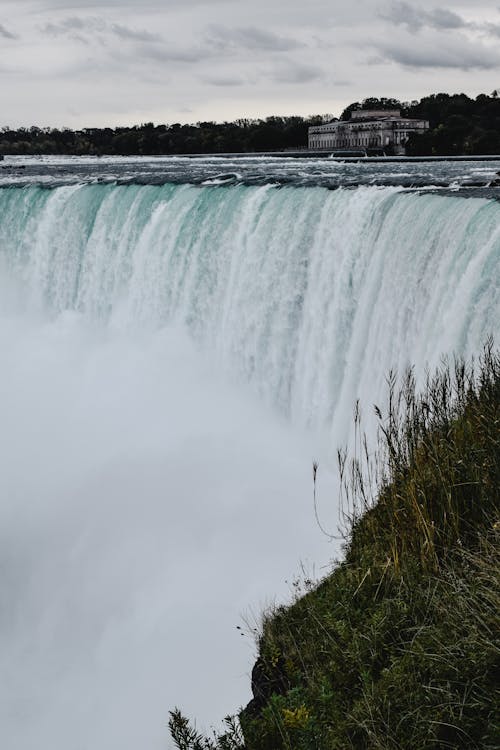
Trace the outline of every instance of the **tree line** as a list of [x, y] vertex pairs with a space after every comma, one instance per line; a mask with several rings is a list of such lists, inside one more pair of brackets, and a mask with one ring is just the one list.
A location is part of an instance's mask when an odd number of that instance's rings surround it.
[[[0, 130], [0, 154], [13, 155], [56, 154], [87, 155], [168, 155], [276, 151], [307, 148], [308, 127], [332, 120], [332, 115], [315, 115], [310, 117], [292, 116], [274, 116], [263, 119], [238, 119], [232, 122], [199, 122], [195, 124], [160, 124], [146, 123], [129, 127], [67, 129], [32, 127], [15, 129], [5, 126]], [[404, 116], [430, 120], [430, 130], [424, 134], [411, 136], [407, 148], [408, 155], [471, 155], [500, 153], [500, 96], [495, 90], [491, 95], [481, 94], [473, 99], [464, 94], [434, 94], [418, 101], [404, 102], [391, 98], [370, 98], [350, 104], [341, 115], [341, 119], [348, 119], [354, 109], [382, 109], [399, 108]]]

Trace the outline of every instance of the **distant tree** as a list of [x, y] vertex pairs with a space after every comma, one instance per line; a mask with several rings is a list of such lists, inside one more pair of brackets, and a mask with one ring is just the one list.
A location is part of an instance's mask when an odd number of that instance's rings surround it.
[[[333, 120], [331, 114], [318, 114], [307, 118], [299, 116], [274, 116], [263, 119], [240, 118], [232, 122], [201, 121], [195, 124], [159, 124], [148, 122], [129, 127], [109, 128], [83, 128], [79, 130], [62, 129], [33, 126], [16, 130], [6, 126], [0, 129], [0, 152], [4, 154], [110, 154], [139, 155], [268, 151], [304, 147], [307, 143], [308, 127]], [[426, 119], [430, 124], [430, 130], [422, 135], [411, 135], [406, 150], [411, 155], [440, 154], [444, 155], [463, 154], [500, 153], [500, 96], [496, 89], [491, 95], [480, 94], [473, 100], [463, 93], [457, 94], [437, 93], [417, 101], [404, 102], [388, 97], [372, 97], [350, 104], [341, 115], [341, 119], [349, 119], [354, 109], [401, 109], [404, 116]]]
[[402, 109], [403, 105], [399, 100], [392, 98], [381, 97], [383, 98], [370, 97], [363, 100], [361, 103], [355, 102], [349, 105], [342, 113], [340, 119], [345, 120], [350, 119], [352, 112], [358, 110], [379, 110]]

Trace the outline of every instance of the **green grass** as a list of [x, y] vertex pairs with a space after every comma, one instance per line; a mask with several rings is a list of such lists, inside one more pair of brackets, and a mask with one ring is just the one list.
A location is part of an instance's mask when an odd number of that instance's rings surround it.
[[[460, 362], [442, 368], [418, 395], [410, 372], [399, 389], [391, 376], [387, 415], [379, 411], [379, 445], [377, 455], [370, 456], [357, 419], [357, 454], [350, 460], [341, 452], [343, 525], [346, 537], [345, 558], [326, 578], [289, 605], [265, 614], [258, 643], [261, 700], [242, 710], [225, 735], [209, 739], [198, 736], [179, 712], [172, 712], [170, 726], [173, 739], [180, 750], [349, 750], [384, 750], [491, 749], [500, 747], [498, 674], [500, 670], [499, 618], [500, 606], [499, 558], [500, 416], [500, 356], [489, 344], [476, 368]], [[191, 737], [179, 734], [181, 722]]]

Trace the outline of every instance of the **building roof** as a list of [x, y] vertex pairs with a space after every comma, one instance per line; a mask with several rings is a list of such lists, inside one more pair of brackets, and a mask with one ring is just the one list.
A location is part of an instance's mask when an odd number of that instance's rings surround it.
[[364, 110], [352, 110], [350, 117], [351, 120], [366, 119], [374, 119], [399, 118], [401, 117], [401, 113], [399, 109], [383, 110]]

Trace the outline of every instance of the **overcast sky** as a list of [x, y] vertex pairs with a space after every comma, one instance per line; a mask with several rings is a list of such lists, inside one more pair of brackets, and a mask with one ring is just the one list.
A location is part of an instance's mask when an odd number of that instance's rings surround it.
[[445, 7], [434, 0], [413, 3], [397, 0], [207, 0], [0, 0], [0, 55], [1, 107], [0, 126], [45, 125], [76, 127], [133, 124], [143, 122], [188, 122], [286, 114], [339, 113], [346, 104], [373, 95], [412, 99], [440, 91], [476, 94], [500, 88], [500, 1], [453, 0]]

